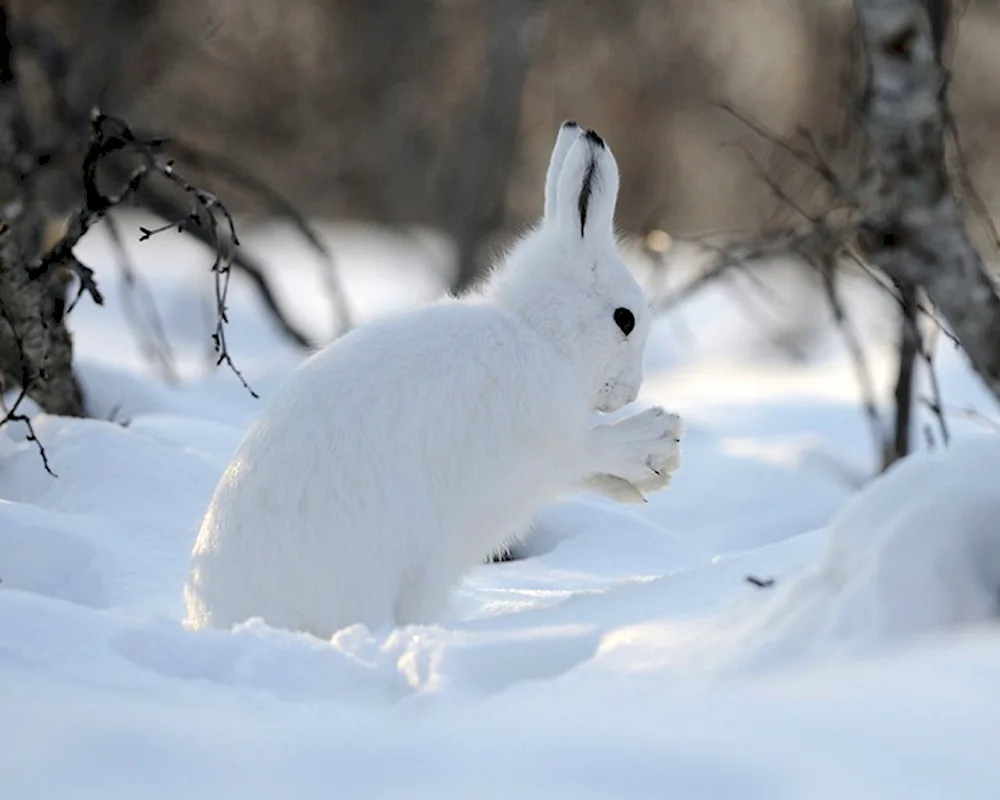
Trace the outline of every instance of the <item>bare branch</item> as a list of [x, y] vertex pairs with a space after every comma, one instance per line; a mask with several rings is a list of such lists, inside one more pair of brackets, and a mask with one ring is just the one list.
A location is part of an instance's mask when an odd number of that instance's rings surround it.
[[788, 154], [796, 161], [805, 166], [822, 180], [832, 190], [835, 197], [842, 198], [855, 205], [852, 192], [848, 191], [834, 169], [822, 156], [811, 133], [801, 128], [797, 133], [805, 141], [806, 147], [800, 147], [792, 139], [782, 136], [743, 110], [729, 103], [714, 103], [714, 105], [732, 116], [761, 138]]
[[814, 224], [819, 223], [819, 218], [801, 207], [795, 199], [776, 181], [771, 177], [753, 154], [745, 147], [741, 147], [748, 162], [759, 179], [766, 184], [778, 201], [791, 208], [800, 216], [807, 221]]
[[[0, 373], [0, 405], [5, 414], [0, 419], [0, 427], [12, 422], [19, 422], [25, 425], [27, 432], [27, 440], [35, 444], [43, 464], [44, 469], [53, 477], [57, 477], [51, 468], [45, 448], [37, 436], [30, 417], [20, 411], [20, 407], [27, 397], [34, 380], [27, 359], [22, 359], [22, 374], [19, 381], [19, 390], [12, 404], [8, 408], [2, 398], [6, 387]], [[0, 297], [0, 315], [9, 327], [15, 340], [17, 348], [20, 352], [24, 352], [24, 343], [19, 334], [15, 320], [9, 314]]]
[[819, 264], [827, 299], [834, 317], [835, 322], [840, 330], [855, 372], [855, 376], [862, 395], [862, 405], [871, 430], [871, 436], [877, 450], [878, 463], [884, 464], [886, 457], [887, 439], [884, 424], [878, 409], [874, 382], [866, 354], [860, 339], [850, 322], [836, 282], [837, 274], [837, 266], [833, 258], [827, 258]]
[[930, 341], [922, 341], [921, 356], [925, 363], [931, 388], [931, 396], [928, 400], [928, 405], [936, 417], [943, 443], [947, 446], [950, 442], [950, 433], [944, 411], [943, 397], [934, 360], [937, 336], [943, 330], [940, 325], [935, 324], [930, 333]]
[[[233, 362], [226, 340], [226, 327], [228, 320], [227, 298], [231, 274], [232, 254], [239, 244], [234, 221], [229, 211], [215, 195], [193, 185], [175, 171], [172, 161], [165, 159], [159, 151], [162, 141], [145, 142], [138, 140], [123, 121], [104, 115], [98, 115], [102, 121], [106, 121], [119, 130], [121, 136], [133, 144], [144, 159], [146, 169], [163, 177], [187, 195], [192, 204], [190, 213], [170, 224], [154, 230], [142, 229], [142, 241], [172, 228], [184, 230], [193, 225], [207, 230], [213, 242], [215, 255], [211, 269], [215, 278], [216, 325], [212, 337], [217, 357], [216, 365], [225, 364], [236, 376], [251, 395], [257, 397]], [[220, 226], [217, 214], [221, 216], [224, 224]]]
[[[996, 432], [1000, 432], [1000, 421], [995, 420], [971, 407], [962, 407], [946, 405], [939, 405], [937, 409], [944, 415], [966, 419], [982, 426]], [[920, 399], [927, 405], [934, 409], [935, 400], [924, 397]]]
[[[321, 258], [323, 266], [323, 277], [333, 308], [336, 320], [335, 338], [351, 329], [353, 319], [344, 288], [332, 253], [318, 234], [290, 200], [265, 182], [224, 156], [207, 152], [171, 137], [165, 146], [180, 158], [190, 160], [207, 172], [232, 181], [260, 197], [274, 211], [290, 221]], [[234, 259], [234, 265], [245, 269]]]
[[[264, 266], [242, 248], [235, 248], [230, 252], [231, 266], [241, 271], [251, 281], [265, 308], [285, 335], [298, 346], [310, 349], [317, 345], [310, 337], [290, 320], [280, 307]], [[184, 232], [210, 247], [214, 247], [214, 234], [209, 226], [201, 224], [200, 218], [191, 218], [189, 210], [158, 186], [144, 182], [137, 192], [137, 202], [155, 215], [170, 221], [158, 229], [151, 230], [149, 234], [175, 229], [181, 224]]]
[[883, 467], [887, 467], [910, 453], [911, 420], [913, 405], [913, 386], [915, 365], [918, 353], [922, 351], [922, 339], [918, 325], [917, 290], [911, 285], [905, 285], [898, 287], [902, 301], [898, 350], [897, 378], [894, 390], [895, 410], [892, 445], [886, 456]]
[[[238, 244], [234, 221], [226, 208], [216, 196], [193, 185], [175, 171], [172, 163], [160, 154], [164, 139], [138, 139], [123, 121], [95, 110], [92, 114], [92, 140], [83, 162], [83, 184], [86, 201], [71, 220], [63, 237], [28, 270], [30, 279], [39, 280], [57, 266], [69, 266], [81, 279], [81, 291], [87, 291], [98, 304], [104, 301], [93, 280], [93, 272], [75, 257], [73, 250], [85, 234], [100, 220], [105, 219], [110, 211], [134, 195], [148, 176], [157, 175], [170, 182], [189, 198], [191, 206], [183, 217], [156, 229], [142, 229], [141, 241], [169, 229], [186, 230], [194, 225], [208, 232], [216, 254], [211, 268], [215, 278], [216, 325], [212, 336], [218, 365], [226, 364], [251, 394], [257, 397], [231, 359], [224, 330], [228, 320], [226, 307], [233, 250]], [[125, 187], [115, 195], [103, 195], [97, 184], [97, 169], [103, 159], [118, 153], [138, 156], [142, 162], [130, 172]], [[217, 214], [224, 220], [224, 226], [220, 226]]]
[[949, 130], [956, 162], [960, 185], [965, 199], [970, 203], [977, 218], [986, 231], [995, 255], [1000, 254], [1000, 233], [989, 209], [977, 189], [968, 166], [960, 135], [956, 126], [952, 124]]

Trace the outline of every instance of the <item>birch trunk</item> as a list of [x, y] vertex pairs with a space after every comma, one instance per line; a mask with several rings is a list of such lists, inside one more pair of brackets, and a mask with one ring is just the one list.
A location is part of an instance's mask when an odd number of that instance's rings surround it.
[[1000, 295], [966, 232], [962, 211], [950, 182], [946, 160], [946, 140], [951, 118], [947, 103], [947, 75], [940, 58], [940, 38], [944, 34], [947, 10], [941, 0], [854, 0], [868, 60], [868, 82], [861, 109], [862, 124], [873, 146], [875, 163], [864, 193], [870, 224], [858, 243], [868, 259], [900, 284], [922, 287], [951, 327], [973, 365], [995, 396], [1000, 397]]

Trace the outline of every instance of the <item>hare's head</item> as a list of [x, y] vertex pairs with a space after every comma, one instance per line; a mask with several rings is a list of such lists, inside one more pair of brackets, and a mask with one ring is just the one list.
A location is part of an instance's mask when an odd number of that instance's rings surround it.
[[561, 125], [547, 170], [543, 219], [539, 227], [516, 248], [509, 259], [510, 278], [509, 295], [521, 314], [548, 337], [556, 339], [577, 361], [590, 395], [592, 409], [611, 412], [636, 399], [643, 377], [643, 357], [650, 324], [650, 312], [646, 297], [621, 258], [616, 241], [613, 218], [619, 185], [618, 165], [606, 143], [593, 130], [584, 130], [573, 121]]

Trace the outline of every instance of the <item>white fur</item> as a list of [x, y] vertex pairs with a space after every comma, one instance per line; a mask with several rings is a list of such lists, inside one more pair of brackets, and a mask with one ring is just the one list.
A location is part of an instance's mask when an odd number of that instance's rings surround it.
[[[308, 359], [269, 402], [246, 435], [217, 487], [195, 545], [185, 593], [190, 627], [229, 627], [251, 617], [324, 637], [357, 622], [373, 627], [437, 621], [447, 608], [449, 594], [463, 574], [527, 527], [536, 509], [561, 493], [589, 486], [616, 496], [622, 481], [647, 492], [663, 487], [679, 463], [680, 420], [657, 407], [613, 423], [594, 423], [593, 411], [615, 411], [636, 398], [642, 381], [642, 356], [651, 319], [645, 297], [620, 258], [613, 235], [613, 213], [618, 187], [618, 169], [610, 150], [569, 122], [560, 128], [546, 184], [546, 213], [540, 225], [515, 247], [480, 297], [445, 301], [361, 326]], [[627, 338], [612, 319], [618, 307], [627, 307], [637, 319]], [[585, 225], [581, 226], [580, 193], [589, 170], [592, 187]]]

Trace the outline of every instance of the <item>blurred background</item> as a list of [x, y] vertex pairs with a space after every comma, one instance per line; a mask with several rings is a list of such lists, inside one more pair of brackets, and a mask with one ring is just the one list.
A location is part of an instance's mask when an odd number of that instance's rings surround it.
[[[8, 0], [7, 10], [14, 24], [51, 35], [66, 59], [61, 89], [72, 109], [99, 108], [146, 134], [171, 137], [168, 153], [190, 181], [217, 194], [238, 219], [237, 284], [264, 304], [249, 327], [269, 318], [300, 355], [396, 303], [391, 296], [428, 298], [473, 287], [504, 245], [540, 215], [544, 172], [558, 125], [567, 118], [596, 129], [611, 143], [623, 175], [616, 220], [644, 287], [664, 314], [648, 356], [654, 368], [760, 358], [803, 364], [840, 357], [862, 437], [875, 439], [875, 472], [909, 451], [919, 409], [920, 381], [935, 383], [931, 365], [938, 327], [920, 327], [916, 306], [847, 257], [834, 225], [830, 184], [786, 145], [806, 151], [855, 186], [871, 160], [855, 116], [867, 76], [852, 0], [228, 0]], [[1000, 70], [1000, 5], [992, 0], [925, 0], [949, 27], [944, 60], [951, 70], [950, 99], [960, 137], [955, 184], [968, 198], [969, 231], [993, 264], [1000, 163], [1000, 96], [994, 89]], [[168, 381], [185, 374], [169, 351], [189, 334], [190, 302], [150, 276], [178, 275], [198, 254], [160, 241], [135, 246], [135, 226], [108, 252], [90, 235], [99, 282], [121, 282], [127, 316], [147, 362]], [[175, 222], [191, 212], [183, 194], [147, 181], [135, 196], [141, 211]], [[35, 40], [23, 62], [24, 101], [41, 121], [59, 116], [30, 90], [33, 65], [36, 78], [55, 63]], [[55, 179], [46, 200], [53, 221], [67, 220], [81, 193]], [[125, 267], [130, 256], [156, 288], [136, 301], [136, 279], [127, 271], [115, 278], [112, 259]], [[333, 249], [323, 281], [301, 277], [311, 250]], [[698, 297], [713, 275], [739, 265], [741, 278], [705, 300]], [[351, 245], [345, 226], [379, 231], [365, 247]], [[865, 289], [834, 290], [833, 271]], [[111, 326], [85, 307], [80, 325]], [[60, 174], [79, 173], [79, 146]], [[40, 140], [67, 127], [39, 123]], [[257, 345], [236, 355], [252, 367]], [[128, 176], [127, 162], [113, 175], [119, 188]], [[214, 328], [196, 333], [200, 347]]]
[[[833, 159], [851, 158], [852, 85], [857, 86], [858, 58], [850, 0], [427, 0], [350, 2], [339, 0], [14, 0], [10, 13], [55, 31], [73, 55], [78, 78], [107, 110], [143, 128], [165, 131], [209, 154], [224, 154], [281, 192], [309, 217], [433, 229], [445, 233], [456, 247], [455, 284], [465, 286], [500, 241], [540, 214], [540, 182], [557, 123], [570, 117], [599, 130], [613, 145], [624, 177], [617, 222], [625, 232], [642, 235], [656, 229], [683, 238], [711, 231], [754, 230], [783, 210], [747, 157], [747, 149], [804, 197], [815, 187], [789, 162], [719, 105], [734, 104], [782, 136], [808, 128]], [[970, 169], [989, 208], [997, 206], [1000, 100], [992, 77], [1000, 73], [1000, 5], [990, 0], [958, 3], [959, 30], [949, 57], [954, 73], [952, 98]], [[217, 173], [206, 177], [234, 210], [248, 215], [261, 211], [249, 196]]]

